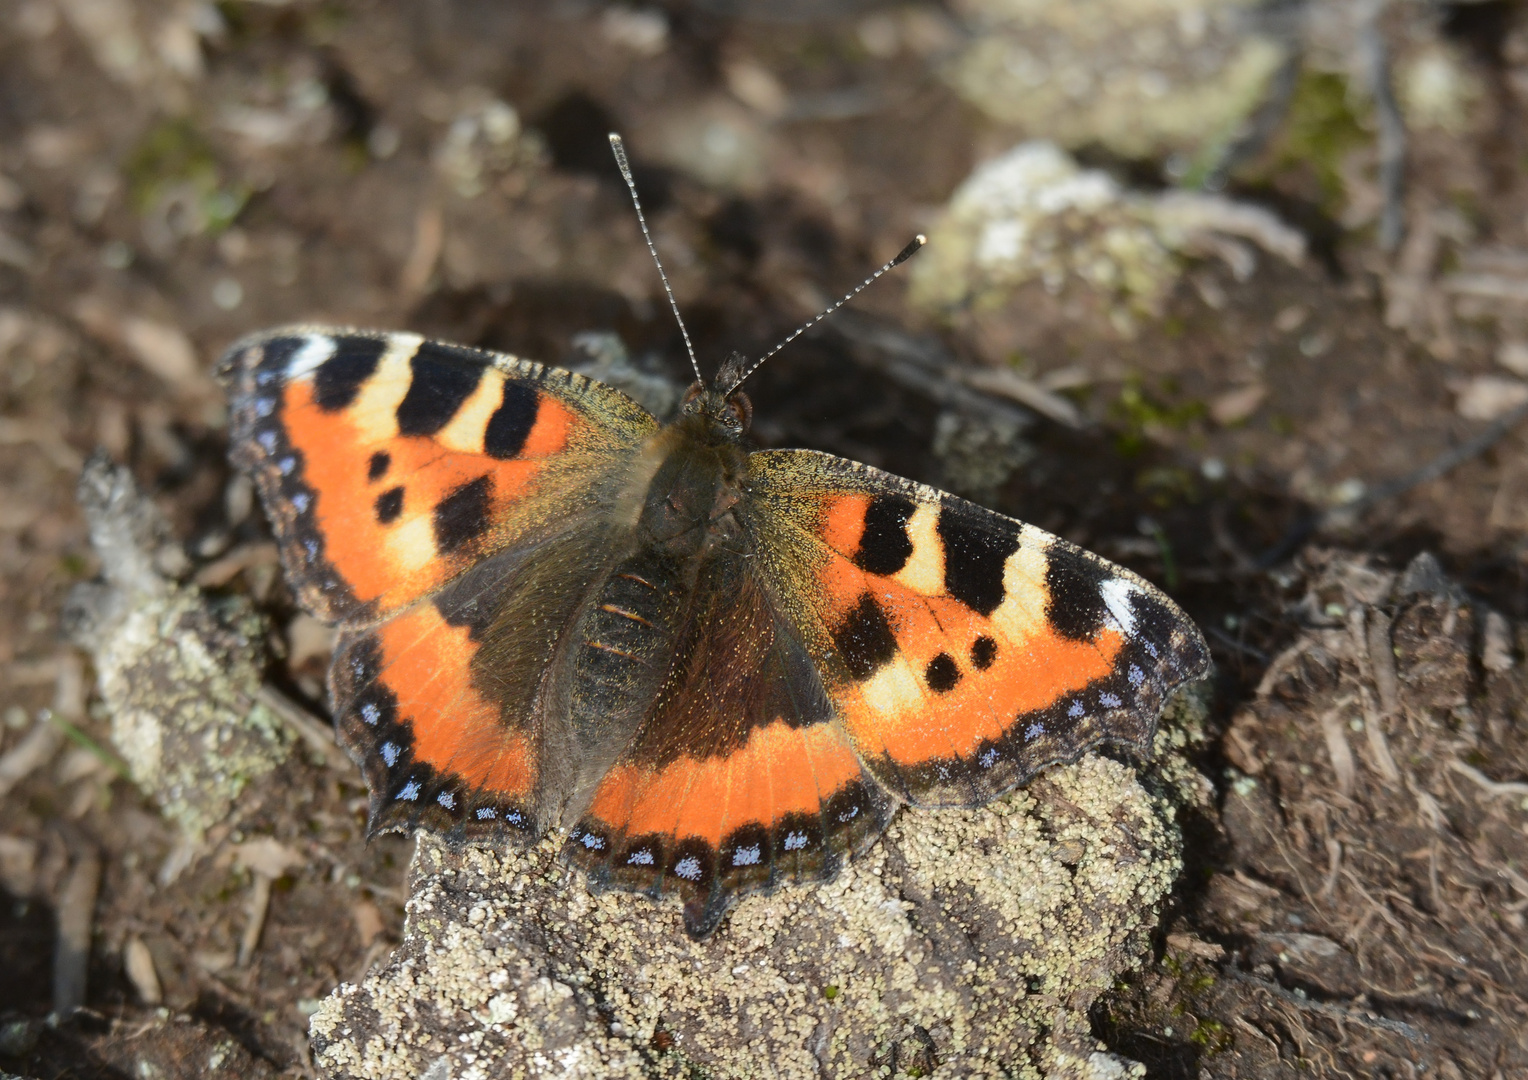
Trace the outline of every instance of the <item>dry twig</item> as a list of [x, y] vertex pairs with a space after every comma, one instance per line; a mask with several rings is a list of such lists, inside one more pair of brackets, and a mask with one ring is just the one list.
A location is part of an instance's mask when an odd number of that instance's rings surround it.
[[1448, 759], [1449, 768], [1470, 780], [1491, 796], [1496, 797], [1510, 797], [1523, 798], [1528, 797], [1528, 783], [1520, 782], [1503, 782], [1493, 781], [1478, 770], [1458, 759]]
[[1348, 799], [1353, 793], [1356, 776], [1355, 761], [1344, 731], [1341, 715], [1344, 703], [1339, 703], [1336, 707], [1322, 711], [1319, 720], [1336, 777], [1339, 794]]
[[57, 908], [57, 935], [55, 943], [53, 974], [53, 1013], [64, 1018], [84, 1004], [94, 908], [100, 884], [101, 860], [94, 848], [81, 844], [76, 854], [73, 867], [62, 891]]
[[335, 742], [332, 726], [322, 724], [300, 705], [292, 700], [269, 683], [264, 683], [258, 692], [257, 699], [296, 733], [314, 750], [321, 755], [326, 765], [338, 771], [350, 771], [354, 766]]
[[1426, 1033], [1406, 1023], [1379, 1016], [1366, 1010], [1362, 1011], [1315, 1000], [1306, 996], [1294, 993], [1277, 984], [1242, 971], [1228, 964], [1221, 968], [1222, 973], [1234, 980], [1263, 990], [1281, 1001], [1302, 1010], [1313, 1012], [1338, 1020], [1398, 1035], [1412, 1042], [1425, 1043], [1430, 1041]]

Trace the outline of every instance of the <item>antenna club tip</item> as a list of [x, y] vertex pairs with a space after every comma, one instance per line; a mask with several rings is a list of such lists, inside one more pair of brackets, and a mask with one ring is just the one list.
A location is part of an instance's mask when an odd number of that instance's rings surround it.
[[902, 249], [891, 261], [887, 268], [899, 265], [909, 259], [921, 249], [927, 242], [926, 235], [919, 234]]
[[609, 142], [613, 145], [619, 145], [622, 141], [621, 136], [616, 132], [613, 131], [608, 133], [607, 137]]

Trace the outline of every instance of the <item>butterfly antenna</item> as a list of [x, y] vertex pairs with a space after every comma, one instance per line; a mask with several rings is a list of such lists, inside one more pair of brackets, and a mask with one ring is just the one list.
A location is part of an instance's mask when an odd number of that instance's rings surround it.
[[927, 238], [919, 233], [895, 256], [839, 300], [797, 328], [745, 370], [730, 387], [724, 391], [724, 396], [730, 395], [735, 390], [764, 363], [807, 330], [839, 309], [887, 272], [909, 259], [927, 243]]
[[623, 178], [629, 190], [644, 237], [659, 274], [674, 316], [681, 332], [690, 361], [699, 381], [704, 384], [695, 352], [672, 289], [661, 262], [647, 224], [622, 139], [617, 133], [612, 132], [608, 136], [613, 153]]

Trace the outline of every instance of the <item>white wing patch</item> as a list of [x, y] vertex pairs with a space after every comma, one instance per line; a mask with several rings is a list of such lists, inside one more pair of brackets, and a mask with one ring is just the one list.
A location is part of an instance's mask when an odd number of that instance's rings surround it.
[[319, 334], [315, 334], [308, 337], [302, 346], [289, 359], [286, 374], [289, 381], [297, 381], [308, 375], [332, 357], [336, 349], [336, 341], [331, 337]]
[[1099, 584], [1099, 591], [1109, 611], [1122, 632], [1127, 636], [1131, 635], [1135, 628], [1135, 616], [1131, 601], [1132, 596], [1138, 591], [1135, 585], [1121, 578], [1110, 578]]

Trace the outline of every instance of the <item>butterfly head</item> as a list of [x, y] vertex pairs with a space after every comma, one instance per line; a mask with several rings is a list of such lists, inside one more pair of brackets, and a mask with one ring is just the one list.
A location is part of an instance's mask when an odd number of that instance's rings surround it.
[[698, 418], [719, 438], [725, 440], [739, 440], [747, 433], [752, 420], [752, 405], [746, 394], [739, 390], [725, 393], [698, 380], [690, 386], [682, 401], [681, 416]]

